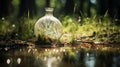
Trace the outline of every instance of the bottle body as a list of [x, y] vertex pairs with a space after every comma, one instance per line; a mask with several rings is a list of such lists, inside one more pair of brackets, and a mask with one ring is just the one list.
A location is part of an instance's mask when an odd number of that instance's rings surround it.
[[[52, 11], [50, 11], [48, 10], [48, 12], [46, 12], [45, 16], [44, 16], [37, 21], [34, 28], [35, 35], [38, 39], [39, 35], [40, 37], [44, 36], [45, 38], [58, 39], [61, 37], [62, 33], [62, 25], [60, 21], [55, 17], [52, 15]], [[46, 10], [46, 11], [47, 11], [47, 10]]]

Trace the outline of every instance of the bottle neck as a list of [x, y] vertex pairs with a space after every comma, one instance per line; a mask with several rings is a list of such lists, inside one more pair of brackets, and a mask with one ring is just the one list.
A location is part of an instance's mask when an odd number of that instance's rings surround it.
[[46, 14], [46, 15], [50, 15], [53, 16], [53, 8], [45, 8]]
[[44, 15], [49, 15], [53, 16], [53, 12], [46, 11], [46, 14]]

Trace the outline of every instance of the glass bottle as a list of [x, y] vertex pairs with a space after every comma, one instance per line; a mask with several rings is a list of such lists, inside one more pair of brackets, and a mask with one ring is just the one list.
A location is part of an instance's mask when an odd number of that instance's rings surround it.
[[41, 37], [46, 38], [55, 39], [59, 39], [61, 37], [62, 33], [62, 25], [60, 21], [55, 17], [53, 15], [53, 8], [45, 8], [46, 13], [45, 16], [44, 16], [38, 20], [35, 24], [34, 30], [35, 36], [38, 38], [39, 37], [43, 38]]

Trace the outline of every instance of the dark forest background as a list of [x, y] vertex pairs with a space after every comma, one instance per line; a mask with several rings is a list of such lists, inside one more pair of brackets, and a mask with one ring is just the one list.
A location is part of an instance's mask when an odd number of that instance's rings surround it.
[[10, 16], [14, 17], [18, 17], [18, 18], [23, 16], [27, 16], [29, 12], [29, 16], [31, 17], [38, 16], [42, 16], [44, 11], [44, 8], [47, 7], [54, 7], [56, 11], [55, 10], [55, 15], [58, 16], [62, 14], [63, 15], [72, 15], [79, 16], [84, 15], [88, 17], [95, 15], [102, 16], [108, 11], [109, 14], [111, 18], [116, 19], [120, 19], [120, 0], [0, 0], [0, 18], [5, 17], [10, 17]]

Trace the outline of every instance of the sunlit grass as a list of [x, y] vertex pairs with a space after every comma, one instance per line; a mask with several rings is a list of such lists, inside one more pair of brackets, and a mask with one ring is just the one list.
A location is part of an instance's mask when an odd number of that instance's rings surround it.
[[[32, 19], [25, 18], [21, 19], [18, 23], [18, 30], [19, 38], [25, 40], [30, 38], [34, 36], [34, 25], [36, 21], [36, 19]], [[22, 20], [22, 21], [21, 22], [21, 20]]]
[[[104, 14], [106, 15], [102, 18], [101, 18], [97, 16], [92, 17], [88, 18], [90, 17], [83, 18], [81, 22], [78, 22], [78, 20], [76, 18], [67, 16], [64, 18], [62, 22], [63, 22], [63, 31], [65, 35], [66, 33], [66, 32], [71, 34], [69, 35], [71, 35], [69, 39], [73, 40], [77, 38], [84, 37], [85, 37], [89, 38], [91, 36], [95, 38], [93, 41], [97, 41], [102, 42], [100, 41], [105, 42], [112, 42], [111, 39], [112, 37], [113, 39], [114, 43], [115, 42], [117, 41], [118, 43], [119, 39], [119, 38], [117, 39], [116, 37], [120, 37], [119, 36], [118, 34], [116, 36], [115, 33], [120, 33], [119, 32], [119, 26], [115, 25], [113, 21], [109, 18], [107, 14]], [[114, 39], [115, 37], [116, 39]], [[71, 39], [72, 38], [74, 39]]]

